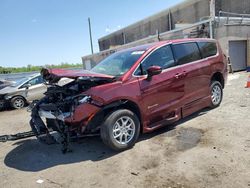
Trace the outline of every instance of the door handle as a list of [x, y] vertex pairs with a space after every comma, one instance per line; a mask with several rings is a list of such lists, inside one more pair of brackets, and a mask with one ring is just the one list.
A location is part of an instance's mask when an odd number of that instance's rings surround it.
[[183, 73], [177, 73], [175, 76], [176, 79], [182, 78], [186, 76], [187, 74], [186, 70], [185, 72], [184, 70]]
[[179, 79], [182, 75], [183, 74], [177, 73], [175, 76], [176, 79]]

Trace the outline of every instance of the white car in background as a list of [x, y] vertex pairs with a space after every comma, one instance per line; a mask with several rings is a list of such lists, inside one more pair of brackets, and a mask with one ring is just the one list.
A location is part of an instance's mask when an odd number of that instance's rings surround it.
[[14, 108], [17, 109], [24, 107], [26, 104], [32, 102], [33, 100], [37, 100], [43, 97], [45, 95], [42, 93], [46, 92], [47, 88], [47, 87], [44, 83], [44, 81], [40, 74], [36, 74], [29, 77], [21, 78], [23, 79], [18, 80], [9, 86], [6, 87], [0, 90], [0, 109], [2, 109], [10, 105]]
[[[32, 101], [41, 99], [46, 91], [48, 86], [45, 83], [40, 73], [39, 73], [26, 77], [25, 77], [0, 90], [0, 110], [10, 106], [15, 109], [19, 109], [24, 107], [27, 104], [31, 103]], [[68, 83], [73, 80], [72, 79], [64, 78], [59, 81], [58, 85], [63, 85]]]

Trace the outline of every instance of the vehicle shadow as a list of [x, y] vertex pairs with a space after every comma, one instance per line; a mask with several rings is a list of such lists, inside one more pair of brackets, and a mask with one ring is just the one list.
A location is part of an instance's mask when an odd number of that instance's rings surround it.
[[0, 108], [0, 112], [9, 111], [15, 110], [10, 107], [2, 107], [4, 108]]
[[13, 143], [18, 146], [10, 151], [6, 156], [4, 160], [5, 165], [9, 167], [24, 171], [30, 171], [34, 172], [39, 171], [59, 165], [68, 164], [86, 161], [97, 161], [105, 159], [117, 154], [117, 152], [114, 152], [104, 145], [99, 137], [93, 137], [89, 138], [85, 138], [78, 143], [74, 142], [70, 144], [71, 152], [62, 155], [61, 149], [61, 145], [59, 144], [48, 145], [41, 143], [36, 139], [29, 139]]
[[[79, 142], [74, 142], [69, 145], [73, 151], [73, 152], [62, 154], [60, 144], [48, 145], [40, 143], [37, 139], [28, 139], [21, 141], [13, 143], [13, 145], [18, 145], [7, 154], [4, 160], [5, 165], [9, 167], [24, 171], [28, 171], [35, 172], [39, 171], [59, 165], [68, 164], [86, 161], [98, 161], [106, 159], [112, 157], [112, 156], [121, 154], [121, 152], [117, 152], [113, 151], [104, 145], [99, 137], [92, 137], [88, 138], [84, 138]], [[176, 126], [180, 126], [187, 121], [199, 116], [206, 114], [210, 109], [204, 109], [188, 117], [183, 119], [172, 125], [167, 126], [148, 134], [141, 135], [138, 142], [140, 142], [162, 134], [171, 134], [171, 130], [175, 130]]]

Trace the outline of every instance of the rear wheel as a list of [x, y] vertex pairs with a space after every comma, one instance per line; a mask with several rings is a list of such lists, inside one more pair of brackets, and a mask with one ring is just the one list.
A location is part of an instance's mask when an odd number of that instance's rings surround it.
[[221, 83], [218, 81], [212, 81], [210, 88], [211, 96], [211, 107], [214, 108], [219, 106], [222, 100], [223, 96], [223, 91]]
[[22, 97], [15, 97], [11, 99], [11, 105], [13, 108], [18, 109], [23, 108], [25, 105], [25, 99]]
[[140, 130], [140, 123], [137, 116], [132, 111], [125, 109], [121, 109], [115, 111], [108, 115], [108, 116], [101, 127], [101, 137], [104, 143], [111, 148], [117, 151], [120, 151], [125, 150], [132, 147], [135, 143], [138, 138]]

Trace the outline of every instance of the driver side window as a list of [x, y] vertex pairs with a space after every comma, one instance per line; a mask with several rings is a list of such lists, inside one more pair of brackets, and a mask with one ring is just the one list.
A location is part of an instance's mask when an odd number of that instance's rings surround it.
[[30, 84], [31, 86], [43, 83], [43, 80], [41, 76], [37, 76], [39, 77], [34, 78], [27, 82], [27, 84]]
[[168, 45], [163, 47], [162, 47], [158, 49], [151, 54], [143, 61], [141, 65], [142, 69], [142, 71], [140, 67], [139, 66], [135, 73], [135, 75], [146, 75], [147, 73], [147, 69], [152, 66], [159, 66], [163, 69], [166, 69], [175, 66], [175, 62], [172, 51], [170, 45]]

